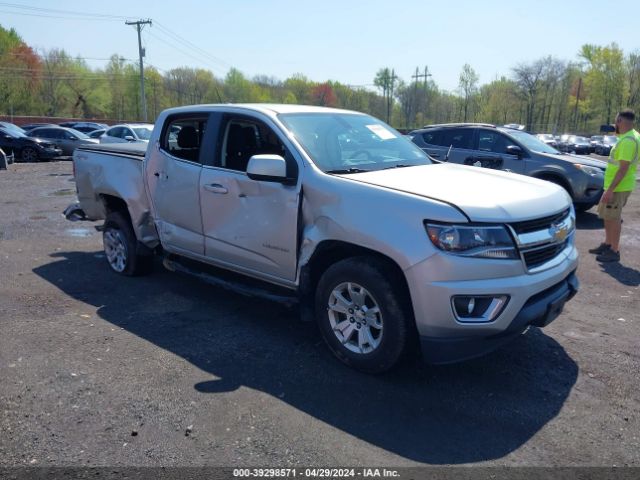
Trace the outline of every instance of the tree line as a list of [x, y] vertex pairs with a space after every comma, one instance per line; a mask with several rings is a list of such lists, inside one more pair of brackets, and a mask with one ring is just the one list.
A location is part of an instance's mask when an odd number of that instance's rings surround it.
[[[611, 124], [618, 109], [626, 106], [640, 111], [640, 52], [625, 53], [616, 43], [603, 46], [587, 44], [582, 47], [572, 62], [548, 56], [532, 62], [516, 64], [509, 74], [483, 84], [471, 65], [465, 64], [460, 73], [458, 89], [452, 92], [441, 89], [425, 69], [422, 75], [419, 68], [406, 80], [398, 76], [392, 67], [379, 68], [370, 87], [348, 85], [337, 81], [315, 82], [298, 73], [284, 80], [262, 75], [249, 78], [234, 67], [222, 78], [203, 68], [181, 67], [165, 71], [150, 65], [145, 66], [146, 107], [152, 120], [165, 108], [187, 104], [233, 102], [265, 102], [306, 104], [344, 108], [365, 112], [385, 120], [396, 128], [411, 129], [434, 123], [462, 122], [513, 123], [524, 124], [528, 131], [558, 133], [596, 133], [602, 123]], [[0, 27], [0, 114], [84, 118], [134, 121], [142, 119], [138, 64], [115, 54], [109, 58], [103, 68], [90, 68], [84, 59], [57, 48], [38, 53], [23, 41], [16, 30]]]

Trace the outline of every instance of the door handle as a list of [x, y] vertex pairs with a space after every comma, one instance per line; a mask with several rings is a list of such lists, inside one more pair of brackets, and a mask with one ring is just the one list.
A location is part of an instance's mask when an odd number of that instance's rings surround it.
[[228, 192], [227, 188], [219, 184], [209, 184], [204, 186], [204, 189], [210, 192], [220, 194], [227, 194]]

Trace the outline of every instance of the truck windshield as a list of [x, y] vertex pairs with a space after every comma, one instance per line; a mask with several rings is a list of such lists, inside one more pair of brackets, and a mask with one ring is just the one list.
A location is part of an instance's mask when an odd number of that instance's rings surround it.
[[427, 165], [432, 163], [428, 156], [407, 138], [377, 119], [366, 115], [345, 113], [291, 113], [289, 114], [280, 114], [279, 118], [286, 127], [295, 136], [312, 160], [319, 168], [328, 173], [353, 173], [405, 166]]

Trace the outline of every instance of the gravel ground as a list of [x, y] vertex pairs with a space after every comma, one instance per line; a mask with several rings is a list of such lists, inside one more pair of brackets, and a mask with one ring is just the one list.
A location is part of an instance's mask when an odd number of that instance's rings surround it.
[[532, 329], [507, 346], [483, 358], [452, 366], [430, 367], [412, 363], [386, 376], [365, 376], [340, 365], [325, 348], [313, 324], [300, 324], [295, 312], [269, 302], [242, 297], [165, 270], [159, 264], [151, 276], [125, 279], [110, 272], [102, 253], [101, 239], [91, 223], [69, 223], [59, 214], [75, 197], [70, 162], [11, 165], [0, 177], [0, 466], [170, 466], [193, 465], [228, 466], [395, 466], [463, 464], [526, 466], [640, 466], [640, 313], [640, 190], [631, 198], [624, 220], [622, 264], [602, 267], [585, 250], [601, 242], [601, 225], [592, 211], [579, 216], [577, 242], [582, 257], [578, 274], [583, 288], [558, 319], [544, 330]]

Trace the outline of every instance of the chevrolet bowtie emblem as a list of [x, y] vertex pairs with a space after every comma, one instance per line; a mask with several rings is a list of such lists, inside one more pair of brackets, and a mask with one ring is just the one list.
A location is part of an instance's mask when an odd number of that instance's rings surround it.
[[561, 224], [552, 224], [550, 228], [549, 227], [549, 232], [556, 242], [561, 242], [565, 240], [568, 236], [569, 230], [568, 226]]

